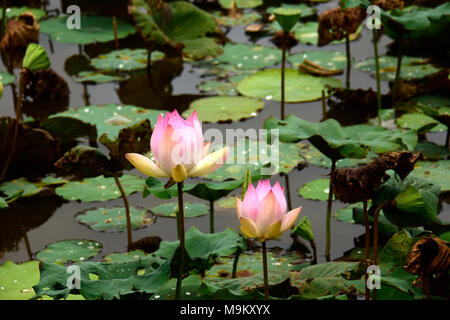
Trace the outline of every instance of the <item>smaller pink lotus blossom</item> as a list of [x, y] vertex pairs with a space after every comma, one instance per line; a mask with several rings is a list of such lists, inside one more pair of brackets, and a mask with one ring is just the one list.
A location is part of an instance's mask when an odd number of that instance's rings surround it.
[[277, 239], [287, 230], [293, 226], [299, 215], [302, 207], [297, 208], [287, 212], [287, 208], [286, 199], [284, 193], [284, 188], [280, 187], [278, 181], [272, 188], [269, 180], [259, 180], [256, 190], [251, 183], [248, 188], [243, 201], [236, 197], [236, 202], [237, 214], [241, 224], [240, 230], [245, 237], [250, 238], [254, 238], [261, 242]]

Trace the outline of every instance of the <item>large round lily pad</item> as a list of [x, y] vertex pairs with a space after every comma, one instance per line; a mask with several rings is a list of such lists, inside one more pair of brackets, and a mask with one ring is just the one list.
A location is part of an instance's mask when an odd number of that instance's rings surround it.
[[[342, 81], [332, 78], [317, 77], [304, 73], [300, 73], [296, 70], [292, 69], [285, 69], [285, 102], [304, 102], [317, 100], [322, 97], [322, 90], [325, 90], [326, 86], [335, 87], [342, 87]], [[269, 69], [250, 76], [240, 82], [237, 87], [238, 91], [243, 95], [251, 97], [269, 100], [281, 101], [281, 69]]]
[[53, 263], [64, 264], [70, 262], [77, 262], [87, 260], [93, 257], [99, 253], [102, 249], [102, 243], [96, 241], [90, 240], [85, 240], [76, 239], [72, 240], [65, 240], [59, 241], [49, 245], [44, 249], [40, 251], [36, 254], [36, 258], [42, 261], [47, 262]]
[[20, 264], [16, 264], [11, 261], [6, 261], [0, 268], [0, 300], [27, 300], [31, 298], [35, 295], [33, 288], [39, 281], [39, 261], [30, 261]]
[[[56, 194], [68, 200], [74, 201], [75, 200], [80, 200], [84, 202], [105, 201], [120, 198], [121, 194], [115, 182], [114, 178], [106, 178], [102, 176], [91, 178], [87, 178], [81, 181], [73, 181], [69, 182], [55, 190]], [[127, 195], [132, 193], [144, 190], [145, 182], [143, 178], [134, 175], [126, 174], [118, 179]]]
[[221, 55], [217, 57], [218, 62], [227, 63], [235, 67], [237, 70], [242, 69], [259, 69], [271, 66], [281, 61], [281, 51], [275, 48], [256, 45], [244, 44], [245, 43], [231, 44], [229, 43], [224, 46], [224, 51]]
[[233, 96], [238, 95], [235, 84], [223, 81], [215, 80], [210, 80], [204, 82], [197, 87], [200, 91], [205, 92], [214, 92], [220, 95], [229, 96]]
[[247, 25], [255, 22], [261, 19], [261, 15], [259, 13], [255, 12], [249, 12], [234, 16], [225, 15], [220, 12], [215, 12], [213, 13], [217, 20], [219, 24], [223, 25], [228, 26]]
[[147, 255], [144, 251], [140, 250], [135, 250], [130, 252], [122, 253], [112, 253], [105, 256], [104, 259], [105, 262], [116, 263], [125, 263], [134, 261], [138, 261]]
[[222, 122], [235, 121], [256, 116], [259, 111], [263, 109], [264, 105], [263, 101], [256, 99], [244, 97], [224, 96], [220, 96], [216, 97], [203, 98], [193, 101], [190, 105], [189, 109], [183, 113], [183, 117], [188, 117], [196, 109], [200, 121], [211, 122]]
[[447, 127], [431, 117], [421, 113], [407, 113], [396, 119], [396, 122], [399, 127], [407, 129], [411, 129], [419, 133], [419, 134], [423, 134], [427, 132], [435, 132], [446, 131]]
[[[184, 205], [184, 218], [190, 218], [207, 215], [209, 212], [209, 207], [202, 203], [190, 203], [186, 202]], [[156, 206], [151, 210], [157, 215], [175, 218], [177, 214], [178, 204], [174, 202], [166, 203]]]
[[[101, 55], [91, 60], [91, 65], [98, 70], [105, 71], [131, 71], [136, 70], [143, 69], [147, 68], [147, 59], [148, 53], [146, 49], [122, 49], [120, 50], [114, 50], [106, 54]], [[151, 61], [161, 60], [164, 56], [163, 52], [155, 51], [151, 55]]]
[[[39, 20], [45, 17], [46, 16], [46, 12], [44, 10], [36, 8], [30, 8], [25, 6], [23, 7], [12, 7], [6, 8], [6, 15], [8, 19], [16, 18], [17, 17], [26, 12], [30, 12], [35, 15], [36, 19]], [[2, 19], [3, 15], [3, 13], [1, 9], [0, 11], [0, 19]]]
[[292, 63], [294, 67], [298, 67], [304, 60], [308, 60], [326, 69], [333, 70], [339, 70], [344, 69], [347, 65], [347, 59], [345, 53], [341, 51], [333, 51], [319, 50], [317, 51], [306, 51], [292, 55], [288, 57], [288, 61]]
[[307, 199], [323, 201], [327, 201], [329, 196], [330, 188], [329, 190], [329, 185], [330, 183], [329, 178], [323, 178], [315, 180], [309, 182], [304, 185], [299, 189], [299, 193], [303, 198]]
[[[281, 8], [290, 9], [296, 9], [301, 10], [300, 18], [304, 18], [309, 17], [314, 15], [316, 11], [316, 8], [308, 6], [308, 5], [304, 3], [294, 4], [281, 3], [280, 6]], [[266, 13], [271, 14], [273, 14], [275, 10], [280, 7], [278, 7], [271, 6], [266, 9]]]
[[441, 189], [441, 192], [445, 192], [450, 191], [450, 178], [449, 180], [450, 172], [450, 160], [439, 160], [441, 161], [432, 162], [418, 161], [415, 166], [415, 168], [410, 174], [421, 178], [429, 180], [435, 184], [439, 185]]
[[[405, 56], [403, 56], [400, 74], [400, 79], [408, 80], [419, 79], [439, 71], [440, 69], [435, 67], [428, 63], [425, 59]], [[379, 56], [380, 78], [384, 80], [394, 81], [397, 68], [397, 57], [389, 56]], [[370, 72], [374, 77], [376, 74], [375, 61], [374, 57], [369, 59], [356, 63], [355, 68], [365, 72]]]
[[220, 0], [218, 1], [221, 6], [226, 9], [230, 9], [233, 1], [235, 1], [236, 7], [239, 8], [243, 9], [254, 8], [259, 6], [263, 4], [263, 0]]
[[[57, 17], [40, 22], [40, 28], [43, 33], [49, 34], [54, 41], [70, 44], [90, 44], [98, 42], [106, 42], [114, 40], [114, 34], [112, 17], [98, 16], [89, 16], [83, 15], [81, 18], [81, 29], [69, 29], [67, 26], [67, 16]], [[126, 23], [120, 19], [116, 19], [117, 23], [117, 37], [120, 39], [136, 32], [135, 27]]]
[[75, 76], [74, 78], [75, 82], [100, 84], [104, 83], [117, 82], [123, 81], [127, 79], [127, 76], [118, 75], [107, 73], [109, 72], [95, 71], [82, 71]]
[[54, 178], [49, 176], [37, 182], [30, 182], [25, 178], [21, 178], [5, 182], [0, 185], [0, 192], [4, 194], [7, 197], [5, 198], [8, 202], [12, 202], [20, 198], [29, 197], [36, 195], [46, 189], [46, 187], [57, 185], [62, 185], [68, 181], [63, 179], [58, 178]]
[[[297, 24], [292, 31], [296, 39], [297, 39], [302, 43], [316, 45], [318, 44], [318, 22], [307, 22], [303, 24]], [[349, 36], [350, 41], [356, 40], [359, 36], [361, 30], [361, 26], [357, 31], [357, 32]], [[341, 40], [336, 40], [331, 42], [331, 44], [335, 44], [344, 43], [345, 39]]]
[[[77, 215], [77, 220], [95, 230], [104, 231], [117, 231], [121, 232], [126, 230], [127, 224], [126, 213], [124, 207], [116, 207], [114, 208], [99, 208], [86, 211]], [[139, 229], [153, 222], [154, 221], [145, 209], [138, 209], [130, 206], [130, 216], [132, 229]]]
[[99, 137], [106, 132], [109, 139], [116, 139], [121, 129], [131, 126], [144, 120], [149, 119], [152, 126], [154, 126], [161, 111], [141, 108], [130, 105], [124, 105], [106, 104], [108, 105], [91, 106], [87, 106], [69, 110], [52, 115], [49, 119], [62, 117], [63, 118], [72, 118], [95, 126]]

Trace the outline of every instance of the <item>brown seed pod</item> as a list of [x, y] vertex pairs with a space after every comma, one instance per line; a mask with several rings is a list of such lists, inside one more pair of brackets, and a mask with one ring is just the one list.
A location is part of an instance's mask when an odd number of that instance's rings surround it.
[[334, 170], [331, 174], [331, 183], [333, 192], [340, 201], [348, 203], [354, 203], [370, 199], [377, 188], [390, 177], [384, 172], [392, 168], [403, 179], [413, 170], [415, 162], [423, 158], [422, 153], [414, 154], [404, 151], [402, 152], [393, 152], [385, 154], [365, 165], [354, 168], [346, 168]]
[[[24, 12], [16, 19], [12, 19], [8, 20], [6, 33], [1, 41], [0, 46], [3, 57], [8, 64], [12, 61], [14, 68], [22, 68], [22, 62], [27, 46], [31, 43], [39, 43], [39, 38], [40, 28], [37, 20], [34, 14], [30, 12]], [[10, 59], [10, 54], [12, 54], [12, 59]]]
[[319, 16], [318, 39], [318, 45], [323, 46], [335, 40], [341, 40], [345, 38], [345, 36], [355, 33], [360, 25], [364, 20], [366, 16], [366, 13], [364, 9], [359, 7], [342, 9], [339, 6], [338, 8], [330, 9], [325, 11]]

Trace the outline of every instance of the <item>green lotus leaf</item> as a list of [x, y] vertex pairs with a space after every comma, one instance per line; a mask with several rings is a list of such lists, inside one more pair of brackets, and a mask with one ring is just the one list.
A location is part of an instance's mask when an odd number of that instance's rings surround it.
[[[44, 33], [49, 34], [54, 41], [69, 44], [79, 44], [83, 45], [96, 43], [99, 42], [108, 42], [114, 40], [113, 22], [111, 17], [102, 16], [82, 15], [80, 19], [81, 29], [69, 29], [67, 26], [67, 16], [63, 16], [51, 18], [40, 23], [40, 30]], [[117, 36], [119, 40], [137, 32], [134, 26], [128, 24], [117, 17]]]
[[11, 261], [6, 261], [0, 268], [0, 300], [27, 300], [36, 295], [33, 289], [33, 285], [37, 284], [39, 280], [39, 261], [30, 261], [20, 264], [16, 264]]
[[200, 121], [205, 122], [224, 122], [235, 121], [256, 116], [258, 112], [264, 108], [264, 102], [260, 100], [246, 97], [222, 96], [212, 97], [203, 98], [193, 101], [185, 112], [181, 115], [186, 118], [195, 110], [196, 110]]
[[[148, 52], [144, 49], [122, 49], [120, 50], [114, 50], [106, 54], [101, 55], [96, 58], [92, 59], [90, 63], [96, 69], [102, 71], [131, 71], [143, 69], [147, 68], [147, 58]], [[153, 51], [151, 55], [151, 62], [155, 61], [160, 60], [164, 58], [164, 54], [159, 51]]]
[[288, 61], [293, 64], [294, 67], [298, 67], [304, 60], [308, 60], [326, 69], [331, 70], [340, 70], [346, 68], [347, 64], [347, 59], [345, 53], [338, 51], [332, 51], [319, 50], [315, 51], [306, 51], [295, 54], [288, 57], [287, 58]]
[[[194, 203], [184, 202], [184, 218], [190, 218], [197, 217], [207, 215], [209, 212], [209, 207], [202, 203]], [[178, 208], [178, 204], [174, 202], [165, 203], [152, 208], [152, 210], [155, 214], [159, 216], [163, 216], [175, 218], [177, 216]]]
[[450, 150], [444, 146], [441, 146], [434, 143], [425, 141], [426, 142], [419, 142], [414, 150], [415, 153], [420, 152], [429, 160], [433, 161], [438, 160], [445, 159], [450, 156]]
[[[342, 87], [342, 81], [332, 78], [317, 77], [304, 73], [300, 73], [296, 70], [292, 69], [285, 69], [285, 102], [303, 102], [314, 101], [322, 98], [322, 92], [327, 86], [334, 87]], [[269, 69], [257, 73], [248, 77], [240, 82], [237, 87], [238, 90], [242, 95], [255, 98], [270, 100], [281, 101], [281, 69]]]
[[196, 184], [184, 184], [184, 191], [196, 197], [209, 201], [215, 201], [221, 198], [227, 196], [231, 192], [242, 186], [242, 180], [232, 180], [234, 181], [214, 182], [203, 182]]
[[[20, 16], [22, 14], [26, 12], [30, 12], [30, 13], [34, 14], [37, 20], [40, 20], [46, 16], [46, 12], [44, 10], [35, 8], [30, 8], [25, 6], [23, 7], [10, 7], [6, 8], [6, 17], [9, 19], [16, 18]], [[2, 19], [3, 15], [3, 11], [0, 11], [0, 19]]]
[[218, 62], [229, 64], [233, 66], [235, 70], [262, 69], [271, 66], [281, 61], [281, 51], [275, 48], [256, 45], [244, 44], [245, 43], [232, 44], [228, 43], [223, 48], [224, 52], [216, 58]]
[[216, 80], [210, 80], [204, 82], [198, 86], [198, 89], [203, 92], [213, 92], [219, 94], [217, 95], [226, 96], [234, 96], [238, 95], [237, 89], [235, 84], [227, 82]]
[[135, 261], [138, 261], [144, 257], [148, 255], [147, 254], [141, 250], [135, 250], [130, 252], [122, 253], [112, 253], [105, 256], [104, 259], [105, 262], [114, 263], [123, 263]]
[[183, 52], [183, 56], [188, 60], [201, 60], [207, 58], [216, 57], [223, 52], [222, 46], [213, 38], [203, 37], [195, 39], [188, 39], [180, 41], [184, 45]]
[[10, 85], [8, 84], [14, 83], [15, 79], [15, 76], [8, 73], [0, 72], [0, 82], [1, 82], [3, 86]]
[[47, 177], [37, 182], [31, 182], [24, 178], [20, 178], [10, 181], [5, 182], [0, 185], [0, 192], [5, 195], [4, 201], [10, 203], [18, 199], [22, 198], [31, 197], [40, 193], [47, 189], [47, 187], [65, 184], [65, 183], [69, 181], [63, 179], [57, 178]]
[[311, 7], [304, 3], [294, 4], [281, 3], [279, 8], [277, 7], [271, 6], [266, 9], [266, 13], [271, 14], [275, 13], [274, 12], [277, 8], [292, 9], [300, 10], [300, 18], [304, 18], [312, 16], [315, 14], [317, 9], [313, 7]]
[[301, 15], [302, 10], [295, 8], [291, 8], [281, 7], [274, 10], [273, 13], [275, 16], [276, 20], [285, 32], [290, 32], [291, 30], [298, 21]]
[[50, 66], [50, 61], [44, 48], [36, 43], [30, 43], [27, 48], [23, 61], [23, 67], [33, 72], [48, 69]]
[[446, 131], [447, 127], [441, 124], [436, 120], [433, 119], [433, 118], [421, 113], [409, 113], [401, 115], [401, 117], [397, 118], [396, 122], [399, 127], [404, 128], [415, 130], [419, 134], [423, 134], [427, 132], [435, 132]]
[[314, 235], [311, 224], [310, 220], [307, 216], [303, 216], [293, 229], [292, 233], [297, 235], [308, 241], [313, 241], [314, 239]]
[[329, 186], [330, 182], [329, 178], [323, 178], [315, 180], [309, 182], [305, 184], [299, 189], [299, 193], [303, 198], [307, 199], [323, 201], [327, 201], [329, 196]]
[[[122, 232], [126, 230], [127, 224], [126, 213], [124, 207], [116, 207], [114, 208], [100, 208], [88, 210], [77, 215], [76, 218], [79, 222], [86, 225], [95, 230], [102, 231], [113, 231]], [[131, 228], [135, 230], [146, 226], [154, 221], [145, 209], [138, 209], [130, 206], [130, 212]]]
[[[301, 43], [314, 45], [318, 45], [318, 22], [312, 22], [311, 21], [301, 24], [297, 24], [292, 31], [296, 39], [298, 39]], [[362, 26], [357, 31], [349, 36], [349, 40], [352, 41], [358, 39]], [[331, 42], [331, 44], [340, 44], [345, 42], [345, 39], [341, 40], [336, 40]]]
[[45, 262], [52, 263], [64, 264], [70, 262], [77, 262], [87, 260], [93, 257], [99, 253], [102, 249], [102, 243], [96, 241], [88, 240], [82, 240], [76, 239], [74, 240], [65, 240], [59, 241], [49, 245], [44, 249], [40, 251], [35, 255], [37, 259]]
[[226, 26], [232, 26], [247, 25], [255, 22], [260, 20], [261, 19], [261, 15], [257, 12], [253, 12], [243, 13], [242, 15], [232, 16], [224, 15], [220, 12], [215, 12], [213, 13], [219, 24]]
[[450, 191], [450, 179], [448, 179], [450, 172], [450, 160], [439, 160], [441, 161], [431, 162], [418, 161], [415, 166], [415, 169], [411, 173], [411, 175], [425, 179], [430, 180], [441, 188], [441, 192], [445, 192]]
[[[121, 194], [113, 178], [106, 178], [102, 176], [100, 176], [93, 178], [87, 178], [80, 181], [72, 181], [65, 184], [64, 186], [56, 188], [55, 193], [67, 200], [72, 201], [79, 200], [85, 202], [105, 201], [120, 198]], [[143, 178], [137, 176], [126, 174], [119, 178], [119, 180], [126, 194], [128, 195], [135, 192], [139, 192], [144, 190], [145, 182]]]
[[110, 74], [106, 72], [96, 71], [83, 71], [79, 73], [78, 73], [74, 79], [78, 82], [95, 83], [100, 83], [98, 84], [113, 82], [118, 82], [123, 81], [127, 79], [127, 77], [125, 76]]
[[225, 9], [230, 9], [233, 1], [236, 3], [236, 7], [241, 9], [245, 9], [254, 8], [259, 6], [263, 4], [263, 0], [218, 0], [219, 4]]
[[[403, 56], [400, 74], [400, 79], [407, 80], [419, 79], [439, 71], [440, 69], [433, 66], [423, 59], [405, 56]], [[397, 67], [397, 58], [392, 56], [380, 56], [378, 60], [380, 69], [380, 79], [384, 80], [393, 81], [395, 78]], [[359, 62], [354, 65], [355, 68], [364, 72], [369, 72], [375, 77], [376, 73], [375, 62], [374, 58], [369, 58], [369, 59]]]

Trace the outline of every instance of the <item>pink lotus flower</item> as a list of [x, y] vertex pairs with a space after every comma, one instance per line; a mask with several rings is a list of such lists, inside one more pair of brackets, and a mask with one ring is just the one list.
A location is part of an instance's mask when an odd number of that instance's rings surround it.
[[302, 207], [294, 209], [287, 213], [287, 205], [284, 193], [284, 188], [280, 187], [278, 181], [272, 188], [269, 180], [259, 180], [256, 190], [250, 183], [244, 198], [243, 202], [236, 196], [236, 202], [237, 214], [241, 224], [240, 230], [245, 237], [250, 238], [255, 238], [261, 242], [278, 239], [284, 232], [293, 226], [299, 215]]
[[151, 137], [150, 147], [155, 160], [155, 162], [141, 154], [131, 153], [126, 154], [126, 158], [139, 170], [148, 176], [157, 177], [167, 177], [171, 178], [176, 182], [184, 181], [188, 176], [191, 177], [201, 176], [214, 171], [224, 163], [229, 153], [229, 148], [225, 147], [215, 152], [209, 154], [210, 143], [205, 143], [200, 123], [195, 110], [185, 121], [175, 109], [172, 113], [167, 113], [164, 118], [160, 113]]

